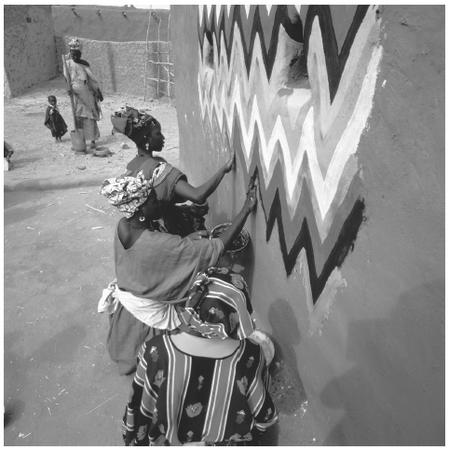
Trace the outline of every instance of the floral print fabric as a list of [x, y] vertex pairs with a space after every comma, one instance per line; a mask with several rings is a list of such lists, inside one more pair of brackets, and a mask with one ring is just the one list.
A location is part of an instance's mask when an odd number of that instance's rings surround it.
[[151, 179], [146, 179], [141, 170], [135, 177], [129, 176], [124, 176], [106, 179], [103, 183], [100, 189], [100, 194], [104, 195], [113, 206], [117, 207], [118, 210], [123, 213], [126, 218], [132, 217], [140, 206], [145, 202], [153, 189], [153, 185], [158, 176], [162, 173], [165, 167], [164, 163], [160, 163], [158, 167], [154, 171]]

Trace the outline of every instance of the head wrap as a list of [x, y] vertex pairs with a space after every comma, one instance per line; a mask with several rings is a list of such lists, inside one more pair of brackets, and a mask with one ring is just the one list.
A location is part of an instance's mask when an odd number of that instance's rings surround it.
[[249, 337], [254, 332], [254, 324], [251, 318], [252, 309], [249, 300], [247, 284], [242, 276], [225, 268], [209, 268], [206, 272], [197, 274], [191, 287], [187, 301], [183, 310], [177, 312], [183, 324], [191, 331], [198, 333], [206, 338], [219, 339], [233, 338], [242, 340]]
[[122, 176], [115, 178], [106, 179], [103, 183], [100, 189], [100, 194], [104, 195], [113, 206], [117, 207], [119, 211], [123, 213], [126, 218], [132, 217], [140, 206], [145, 203], [153, 189], [154, 182], [164, 169], [166, 164], [160, 163], [153, 172], [151, 179], [146, 179], [142, 171], [139, 171], [135, 177], [129, 176]]
[[141, 111], [129, 106], [125, 106], [114, 112], [115, 113], [110, 117], [115, 131], [122, 133], [133, 139], [133, 137], [145, 130], [151, 132], [151, 128], [161, 127], [159, 122], [152, 116], [144, 111]]
[[81, 42], [76, 38], [72, 38], [69, 42], [68, 44], [69, 50], [77, 50], [81, 51]]

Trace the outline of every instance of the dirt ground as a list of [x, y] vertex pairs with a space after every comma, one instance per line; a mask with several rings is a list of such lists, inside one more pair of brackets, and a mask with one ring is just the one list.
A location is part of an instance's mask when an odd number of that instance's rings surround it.
[[120, 445], [120, 421], [129, 388], [129, 380], [119, 376], [105, 349], [108, 318], [96, 312], [96, 306], [102, 290], [113, 277], [112, 248], [113, 227], [117, 219], [100, 198], [97, 186], [49, 191], [18, 191], [5, 194], [5, 237], [4, 242], [5, 262], [4, 285], [4, 384], [5, 419], [4, 441], [6, 445]]
[[[46, 180], [51, 180], [56, 183], [57, 179], [68, 182], [72, 179], [104, 178], [121, 173], [129, 160], [136, 154], [135, 144], [122, 134], [111, 134], [112, 128], [110, 117], [113, 111], [126, 104], [147, 110], [157, 117], [163, 127], [162, 131], [166, 138], [164, 156], [169, 162], [178, 166], [179, 145], [176, 109], [169, 99], [153, 100], [144, 102], [143, 98], [105, 94], [105, 100], [101, 105], [104, 118], [98, 122], [101, 136], [97, 143], [99, 149], [108, 148], [113, 154], [108, 158], [96, 157], [89, 153], [85, 155], [76, 153], [71, 150], [71, 139], [68, 131], [60, 143], [56, 143], [50, 132], [44, 125], [44, 120], [48, 94], [57, 96], [60, 111], [69, 128], [73, 130], [73, 119], [69, 97], [66, 92], [65, 82], [62, 76], [36, 86], [19, 97], [4, 100], [4, 138], [14, 148], [13, 163], [13, 170], [4, 173], [5, 185], [13, 187], [21, 182], [30, 185], [32, 181], [40, 180], [41, 184]], [[127, 148], [122, 148], [122, 144], [126, 144]]]

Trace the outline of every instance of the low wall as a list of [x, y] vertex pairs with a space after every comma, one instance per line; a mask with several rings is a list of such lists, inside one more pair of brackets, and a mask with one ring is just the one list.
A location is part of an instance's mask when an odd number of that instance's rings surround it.
[[[169, 41], [169, 18], [170, 10], [154, 9], [140, 9], [125, 7], [117, 7], [102, 5], [97, 6], [81, 5], [52, 5], [52, 11], [55, 27], [55, 33], [56, 37], [71, 36], [77, 36], [85, 39], [117, 42], [140, 41], [145, 41], [149, 30], [148, 41]], [[160, 20], [159, 33], [158, 38], [158, 24]], [[155, 14], [149, 17], [150, 12]]]
[[[158, 61], [158, 52], [160, 52], [160, 62], [172, 61], [171, 44], [167, 42], [148, 42], [148, 51], [146, 42], [120, 42], [100, 41], [78, 38], [82, 44], [82, 58], [88, 61], [94, 74], [98, 79], [105, 93], [109, 92], [136, 95], [147, 98], [156, 98], [164, 96], [174, 97], [174, 84], [173, 65], [160, 65], [154, 64], [149, 60]], [[67, 44], [72, 37], [66, 36], [62, 38], [58, 38], [56, 42], [57, 50], [58, 72], [62, 73], [62, 60], [61, 55], [69, 53]], [[156, 79], [161, 79], [158, 87]], [[167, 69], [171, 71], [169, 76], [167, 73]]]
[[50, 6], [26, 6], [4, 5], [4, 58], [5, 80], [5, 96], [14, 96], [18, 95], [31, 86], [47, 80], [57, 75], [56, 55], [53, 20]]

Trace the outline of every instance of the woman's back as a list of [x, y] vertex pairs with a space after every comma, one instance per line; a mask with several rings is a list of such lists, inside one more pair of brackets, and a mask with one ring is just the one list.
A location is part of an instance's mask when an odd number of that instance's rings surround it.
[[151, 440], [160, 446], [167, 440], [172, 446], [192, 442], [227, 443], [231, 441], [250, 441], [254, 422], [267, 423], [276, 420], [275, 409], [270, 397], [266, 392], [265, 384], [266, 368], [263, 354], [259, 346], [246, 339], [240, 341], [231, 353], [221, 358], [194, 356], [183, 351], [177, 347], [169, 335], [155, 337], [146, 343], [139, 354], [140, 361], [133, 384], [135, 394], [128, 407], [128, 413], [132, 414], [141, 428], [137, 435], [148, 435]]
[[160, 301], [166, 301], [175, 300], [183, 296], [194, 276], [200, 271], [216, 263], [223, 249], [223, 243], [218, 239], [207, 239], [195, 240], [157, 231], [144, 230], [130, 248], [126, 248], [120, 240], [116, 229], [114, 241], [115, 269], [118, 286], [122, 289], [132, 293], [137, 296]]

